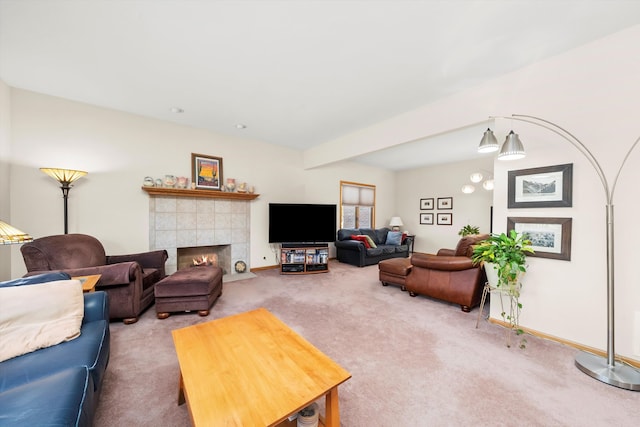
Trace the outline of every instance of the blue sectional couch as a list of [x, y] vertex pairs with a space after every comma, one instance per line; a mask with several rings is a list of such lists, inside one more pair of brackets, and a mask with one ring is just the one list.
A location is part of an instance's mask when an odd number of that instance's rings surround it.
[[[109, 311], [108, 296], [104, 291], [83, 294], [84, 312], [79, 336], [74, 339], [11, 358], [0, 362], [0, 426], [92, 426], [110, 350]], [[49, 273], [0, 283], [0, 288], [14, 286], [38, 286], [38, 284], [59, 280], [68, 280], [69, 276], [64, 273]], [[8, 302], [0, 300], [0, 308]]]

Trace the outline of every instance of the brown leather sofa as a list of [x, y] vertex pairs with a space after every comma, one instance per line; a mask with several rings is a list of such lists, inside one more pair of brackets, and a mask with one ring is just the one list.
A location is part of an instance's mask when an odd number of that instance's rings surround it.
[[154, 302], [154, 285], [166, 276], [165, 265], [168, 255], [165, 249], [135, 254], [110, 256], [105, 254], [104, 246], [94, 237], [82, 234], [67, 234], [43, 237], [22, 245], [21, 250], [28, 273], [27, 276], [52, 271], [62, 271], [74, 277], [101, 274], [95, 290], [102, 290], [107, 292], [110, 304], [109, 315], [110, 319], [122, 319], [125, 324], [136, 323], [139, 315]]
[[405, 284], [407, 290], [411, 296], [423, 295], [460, 305], [463, 311], [468, 312], [480, 303], [483, 287], [486, 280], [484, 269], [478, 266], [474, 266], [471, 257], [474, 244], [487, 238], [488, 234], [463, 237], [459, 242], [456, 249], [440, 249], [437, 254], [430, 254], [416, 253], [412, 255], [411, 262], [412, 268], [406, 279]]

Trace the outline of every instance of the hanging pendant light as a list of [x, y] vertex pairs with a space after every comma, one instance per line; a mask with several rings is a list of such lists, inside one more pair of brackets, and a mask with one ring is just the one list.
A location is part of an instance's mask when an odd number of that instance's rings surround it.
[[499, 160], [515, 160], [520, 159], [525, 157], [526, 155], [523, 145], [518, 136], [518, 134], [515, 134], [512, 129], [505, 139], [499, 154], [498, 157]]
[[489, 153], [497, 151], [499, 149], [499, 145], [497, 140], [493, 132], [489, 127], [484, 133], [484, 134], [478, 147], [478, 153]]

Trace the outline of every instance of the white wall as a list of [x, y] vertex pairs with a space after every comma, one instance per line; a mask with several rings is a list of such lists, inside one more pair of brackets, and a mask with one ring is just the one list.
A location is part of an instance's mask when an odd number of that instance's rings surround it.
[[[148, 195], [140, 189], [144, 176], [161, 177], [167, 174], [191, 176], [190, 156], [192, 152], [223, 157], [223, 175], [254, 185], [260, 197], [251, 203], [251, 259], [249, 264], [252, 268], [275, 265], [274, 247], [268, 244], [268, 202], [316, 202], [339, 203], [339, 179], [356, 179], [379, 185], [378, 200], [382, 206], [393, 205], [393, 174], [346, 162], [308, 171], [302, 170], [302, 152], [267, 143], [223, 135], [17, 89], [11, 89], [11, 217], [20, 219], [22, 227], [36, 238], [63, 232], [63, 204], [61, 190], [55, 181], [39, 171], [39, 167], [61, 167], [85, 170], [90, 174], [76, 182], [69, 195], [69, 231], [93, 235], [103, 242], [108, 253], [130, 253], [148, 250]], [[11, 259], [11, 277], [18, 277], [26, 272], [18, 247]], [[3, 195], [3, 207], [9, 198]]]
[[[306, 164], [321, 164], [362, 149], [368, 138], [373, 146], [403, 143], [395, 136], [405, 135], [414, 140], [416, 135], [430, 136], [448, 126], [450, 130], [486, 120], [490, 115], [530, 114], [558, 123], [579, 137], [601, 162], [608, 180], [612, 183], [626, 152], [640, 134], [637, 116], [640, 99], [640, 62], [634, 53], [640, 43], [640, 26], [635, 26], [582, 47], [522, 69], [466, 91], [315, 148], [316, 152], [337, 145], [354, 147], [313, 158], [307, 153]], [[606, 257], [604, 207], [606, 203], [601, 184], [591, 166], [577, 150], [550, 131], [508, 120], [500, 120], [496, 134], [500, 142], [512, 126], [527, 144], [529, 155], [525, 160], [507, 164], [495, 162], [494, 231], [505, 231], [507, 216], [573, 217], [572, 258], [570, 262], [530, 258], [530, 271], [526, 277], [522, 300], [524, 306], [521, 325], [568, 340], [606, 350]], [[630, 156], [620, 179], [614, 199], [616, 207], [616, 297], [616, 349], [618, 354], [640, 360], [640, 288], [635, 270], [638, 235], [636, 212], [640, 204], [634, 187], [640, 173], [640, 148]], [[506, 170], [555, 165], [574, 162], [574, 199], [573, 208], [506, 210]], [[492, 317], [499, 318], [496, 307], [492, 307]], [[398, 178], [399, 192], [406, 182]]]
[[[10, 172], [9, 160], [10, 146], [10, 88], [0, 80], [0, 202], [0, 219], [11, 224], [9, 198], [9, 192], [10, 188], [9, 184]], [[0, 281], [11, 279], [10, 268], [10, 264], [12, 249], [10, 246], [0, 245]], [[19, 228], [18, 224], [13, 225]]]
[[[490, 215], [493, 196], [492, 191], [486, 191], [479, 185], [475, 183], [476, 191], [470, 194], [462, 194], [461, 187], [466, 184], [471, 184], [469, 177], [471, 173], [481, 171], [485, 175], [493, 170], [493, 157], [485, 157], [474, 160], [415, 169], [399, 172], [397, 178], [397, 187], [398, 213], [405, 224], [403, 228], [416, 235], [414, 251], [418, 252], [435, 253], [441, 248], [454, 248], [460, 238], [458, 234], [459, 230], [467, 224], [479, 226], [481, 233], [490, 233]], [[453, 197], [453, 210], [437, 210], [437, 199], [443, 197]], [[437, 225], [436, 213], [452, 213], [453, 222], [452, 226], [442, 225]], [[434, 213], [434, 225], [420, 225], [419, 220], [420, 213]], [[434, 210], [420, 210], [420, 199], [434, 198]]]

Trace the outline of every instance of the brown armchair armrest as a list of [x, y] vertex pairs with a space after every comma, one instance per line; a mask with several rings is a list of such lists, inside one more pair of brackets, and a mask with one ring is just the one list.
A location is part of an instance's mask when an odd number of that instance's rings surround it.
[[139, 263], [144, 268], [163, 268], [165, 263], [168, 258], [167, 250], [157, 250], [135, 254], [117, 255], [106, 255], [107, 264], [113, 264], [125, 262], [130, 262], [134, 261]]
[[454, 271], [465, 270], [473, 268], [476, 268], [470, 258], [462, 256], [447, 256], [416, 253], [411, 258], [411, 263], [414, 267], [418, 267], [436, 270]]
[[[139, 264], [135, 262], [126, 262], [122, 263], [100, 266], [69, 269], [57, 270], [68, 274], [73, 277], [92, 275], [102, 275], [96, 286], [116, 286], [129, 284], [136, 276], [141, 274], [141, 269]], [[35, 271], [27, 273], [29, 275], [39, 274], [51, 271]]]

